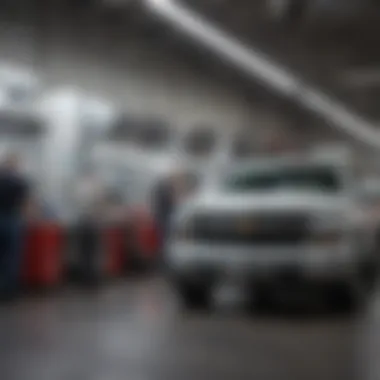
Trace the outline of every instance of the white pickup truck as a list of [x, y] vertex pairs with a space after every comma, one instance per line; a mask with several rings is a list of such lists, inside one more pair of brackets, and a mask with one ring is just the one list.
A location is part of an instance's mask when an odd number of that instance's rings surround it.
[[252, 294], [252, 299], [259, 300], [268, 295], [270, 290], [296, 289], [311, 295], [313, 291], [319, 291], [336, 305], [354, 307], [368, 289], [377, 271], [377, 258], [375, 234], [370, 224], [366, 223], [365, 212], [357, 192], [352, 168], [346, 160], [324, 157], [302, 156], [261, 159], [237, 164], [220, 177], [216, 185], [204, 191], [181, 208], [173, 221], [172, 233], [167, 252], [170, 279], [186, 305], [190, 307], [206, 305], [217, 286], [228, 279], [238, 279]]

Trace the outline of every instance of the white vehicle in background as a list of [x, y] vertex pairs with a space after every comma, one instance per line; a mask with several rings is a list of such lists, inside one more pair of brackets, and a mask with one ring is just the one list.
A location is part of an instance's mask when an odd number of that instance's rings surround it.
[[217, 287], [231, 281], [236, 281], [255, 296], [249, 298], [257, 301], [264, 300], [274, 290], [298, 292], [308, 296], [320, 291], [337, 306], [355, 306], [369, 288], [370, 280], [375, 277], [378, 259], [376, 255], [374, 231], [366, 225], [362, 204], [354, 189], [356, 185], [350, 160], [344, 155], [330, 156], [323, 151], [322, 154], [279, 157], [241, 162], [221, 176], [217, 184], [190, 201], [179, 211], [173, 223], [172, 234], [168, 249], [168, 260], [170, 279], [186, 305], [191, 307], [207, 305]]

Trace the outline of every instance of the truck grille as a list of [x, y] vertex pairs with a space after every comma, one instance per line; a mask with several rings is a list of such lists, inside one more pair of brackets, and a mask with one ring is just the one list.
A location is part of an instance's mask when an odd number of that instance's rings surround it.
[[248, 215], [225, 215], [221, 214], [215, 215], [199, 215], [195, 216], [192, 222], [192, 235], [195, 240], [211, 243], [230, 243], [260, 245], [289, 245], [300, 244], [308, 239], [309, 234], [308, 223], [308, 219], [305, 215], [295, 214], [282, 214]]

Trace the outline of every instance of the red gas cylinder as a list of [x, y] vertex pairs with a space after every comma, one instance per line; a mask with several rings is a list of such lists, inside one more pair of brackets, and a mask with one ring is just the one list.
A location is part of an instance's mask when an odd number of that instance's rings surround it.
[[63, 267], [63, 262], [62, 258], [63, 248], [63, 230], [61, 226], [51, 223], [38, 222], [29, 225], [27, 229], [25, 240], [24, 253], [23, 278], [27, 286], [44, 286], [48, 287], [57, 285], [62, 281]]
[[139, 251], [143, 256], [144, 259], [151, 260], [155, 258], [158, 252], [160, 244], [159, 234], [153, 216], [147, 211], [141, 208], [136, 214], [136, 238]]
[[103, 234], [105, 251], [106, 263], [106, 272], [108, 276], [113, 277], [119, 276], [122, 274], [125, 267], [127, 257], [125, 250], [126, 244], [124, 244], [125, 234], [125, 229], [121, 226], [109, 226], [105, 228]]

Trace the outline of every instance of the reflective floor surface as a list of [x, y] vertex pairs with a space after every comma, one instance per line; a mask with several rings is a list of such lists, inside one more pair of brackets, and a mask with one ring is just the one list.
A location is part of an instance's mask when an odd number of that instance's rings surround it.
[[377, 357], [380, 346], [380, 304], [375, 296], [362, 314], [352, 317], [331, 315], [327, 312], [294, 314], [279, 310], [261, 315], [251, 316], [237, 310], [215, 310], [211, 313], [185, 312], [180, 308], [175, 296], [161, 278], [122, 281], [108, 285], [96, 292], [65, 289], [56, 294], [27, 297], [10, 306], [0, 305], [0, 364], [2, 380], [61, 380], [65, 379], [82, 380], [248, 380], [321, 380], [380, 379], [380, 362]]

